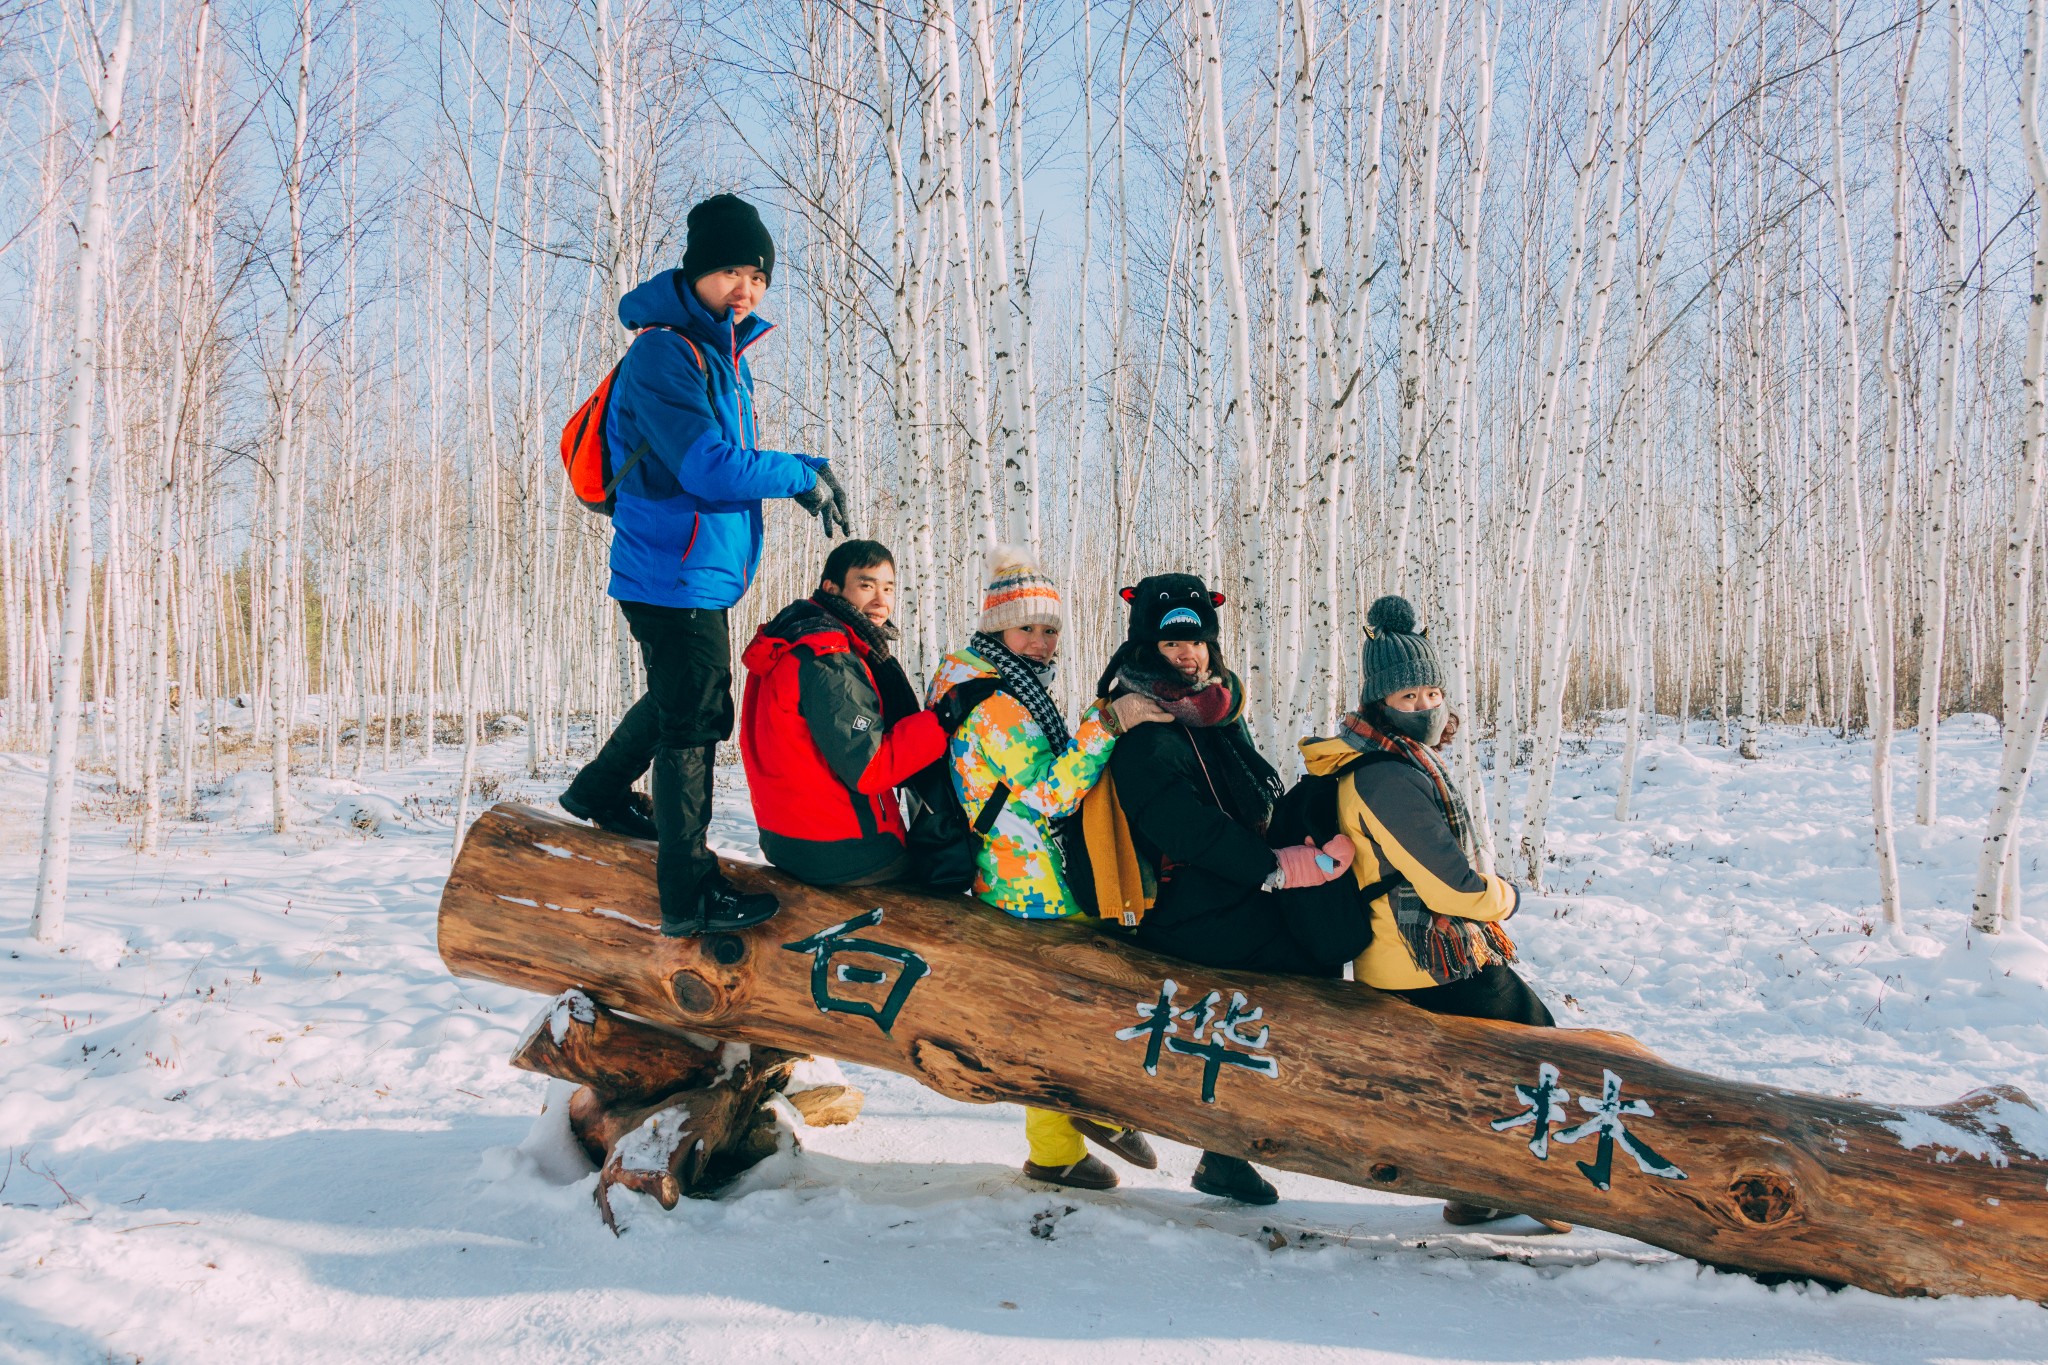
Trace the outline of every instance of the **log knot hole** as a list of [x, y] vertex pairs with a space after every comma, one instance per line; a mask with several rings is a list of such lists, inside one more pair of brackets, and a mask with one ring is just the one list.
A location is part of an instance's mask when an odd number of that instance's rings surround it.
[[746, 957], [746, 944], [742, 938], [734, 934], [716, 934], [704, 939], [703, 950], [716, 963], [726, 966], [738, 965]]
[[1385, 1162], [1372, 1164], [1368, 1169], [1368, 1178], [1378, 1184], [1392, 1184], [1400, 1181], [1401, 1173], [1397, 1166]]
[[713, 1014], [719, 1006], [720, 994], [711, 983], [693, 971], [683, 970], [675, 973], [671, 978], [671, 992], [679, 1008], [687, 1015], [703, 1017]]
[[1736, 1175], [1730, 1182], [1729, 1191], [1739, 1215], [1747, 1223], [1761, 1227], [1773, 1226], [1791, 1217], [1796, 1210], [1797, 1200], [1792, 1182], [1781, 1173], [1769, 1171], [1748, 1171]]

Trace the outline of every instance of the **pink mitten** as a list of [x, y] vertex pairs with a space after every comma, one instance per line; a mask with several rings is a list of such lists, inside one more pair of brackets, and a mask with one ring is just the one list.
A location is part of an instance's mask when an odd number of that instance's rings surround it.
[[1326, 871], [1317, 863], [1322, 851], [1311, 843], [1283, 847], [1274, 851], [1279, 865], [1282, 889], [1294, 889], [1322, 885], [1331, 880], [1334, 874]]
[[1327, 870], [1332, 880], [1348, 871], [1351, 867], [1355, 856], [1354, 846], [1346, 835], [1340, 834], [1322, 846], [1321, 853], [1335, 865]]

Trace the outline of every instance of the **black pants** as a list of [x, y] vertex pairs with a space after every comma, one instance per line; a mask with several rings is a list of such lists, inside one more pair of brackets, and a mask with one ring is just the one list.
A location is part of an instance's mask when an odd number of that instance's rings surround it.
[[1187, 916], [1156, 909], [1138, 927], [1137, 940], [1146, 948], [1213, 967], [1333, 977], [1366, 946], [1370, 936], [1369, 912], [1351, 878], [1343, 877], [1321, 886], [1268, 893], [1253, 891], [1234, 904]]
[[717, 863], [705, 839], [711, 812], [715, 747], [732, 733], [734, 721], [730, 637], [725, 609], [676, 608], [621, 602], [621, 607], [640, 649], [647, 676], [647, 692], [628, 710], [602, 748], [572, 781], [578, 799], [602, 807], [622, 798], [634, 782], [652, 766], [654, 816], [658, 831], [657, 882], [664, 921], [675, 925], [695, 919], [699, 893], [706, 879], [717, 875]]
[[1541, 999], [1506, 963], [1493, 962], [1472, 976], [1456, 982], [1394, 993], [1430, 1012], [1462, 1017], [1496, 1020], [1540, 1027], [1555, 1027], [1555, 1018]]

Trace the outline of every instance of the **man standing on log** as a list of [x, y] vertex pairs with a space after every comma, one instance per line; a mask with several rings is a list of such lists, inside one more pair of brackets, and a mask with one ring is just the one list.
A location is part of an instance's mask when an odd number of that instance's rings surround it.
[[[773, 242], [754, 207], [733, 195], [717, 195], [691, 208], [682, 267], [656, 275], [625, 295], [619, 306], [620, 323], [638, 333], [613, 381], [604, 434], [609, 450], [636, 453], [616, 485], [610, 587], [641, 650], [649, 688], [560, 798], [565, 811], [631, 837], [658, 839], [657, 874], [663, 934], [676, 937], [734, 930], [766, 920], [779, 908], [771, 894], [740, 895], [722, 876], [704, 837], [711, 813], [715, 746], [732, 733], [731, 648], [727, 615], [755, 576], [763, 545], [762, 499], [790, 497], [820, 518], [828, 535], [848, 529], [840, 487], [822, 458], [756, 448], [751, 376], [744, 353], [771, 329], [755, 312], [776, 264]], [[652, 814], [630, 788], [652, 765]]]
[[816, 593], [793, 603], [760, 629], [741, 657], [747, 674], [740, 723], [740, 747], [763, 851], [772, 865], [807, 883], [824, 886], [861, 885], [904, 880], [910, 872], [898, 786], [946, 755], [948, 732], [964, 718], [959, 694], [950, 694], [929, 711], [920, 707], [916, 690], [891, 650], [899, 634], [890, 621], [897, 587], [893, 556], [887, 547], [873, 540], [848, 540], [829, 552]]

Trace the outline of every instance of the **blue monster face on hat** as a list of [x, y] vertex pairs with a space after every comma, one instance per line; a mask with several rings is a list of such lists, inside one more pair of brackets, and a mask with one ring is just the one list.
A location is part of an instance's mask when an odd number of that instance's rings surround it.
[[1216, 609], [1226, 601], [1223, 594], [1209, 590], [1199, 577], [1185, 573], [1148, 576], [1135, 586], [1122, 589], [1120, 594], [1132, 607], [1128, 640], [1151, 644], [1164, 640], [1198, 640], [1214, 643], [1218, 640], [1219, 626]]

